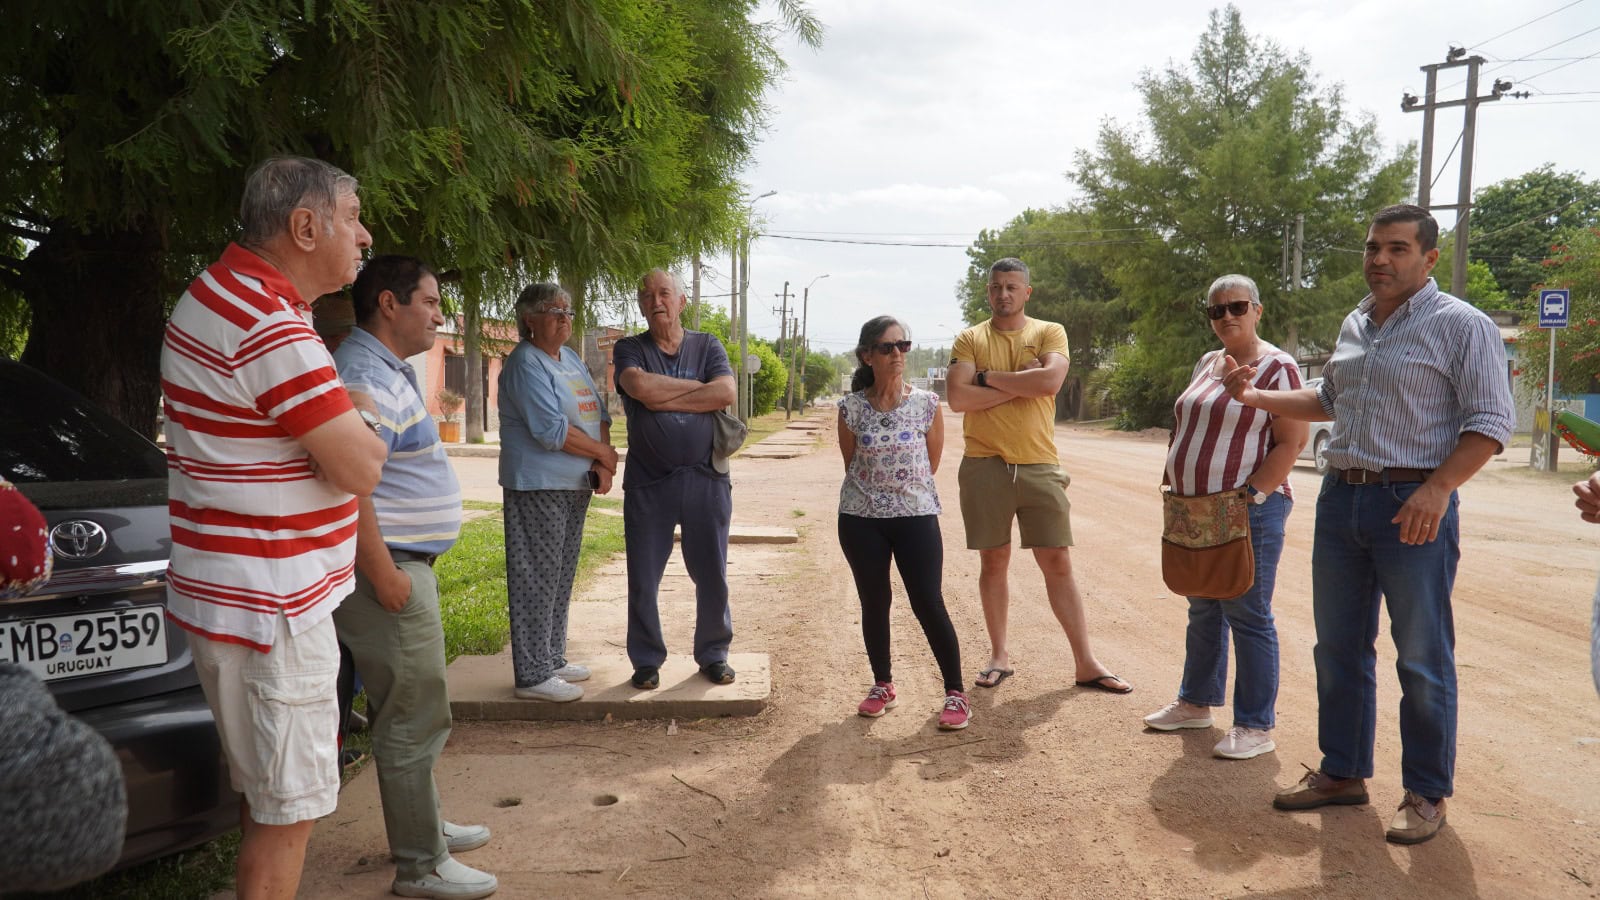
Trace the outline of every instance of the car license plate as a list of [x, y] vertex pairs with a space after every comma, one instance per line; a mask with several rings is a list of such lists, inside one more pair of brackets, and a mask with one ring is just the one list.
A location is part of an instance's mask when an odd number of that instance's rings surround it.
[[87, 614], [32, 618], [0, 623], [0, 658], [15, 662], [47, 681], [124, 670], [165, 663], [168, 659], [163, 606], [153, 605]]

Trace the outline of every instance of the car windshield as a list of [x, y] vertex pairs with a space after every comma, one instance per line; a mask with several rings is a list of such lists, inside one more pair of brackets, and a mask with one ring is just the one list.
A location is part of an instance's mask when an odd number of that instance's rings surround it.
[[160, 449], [131, 429], [63, 385], [22, 364], [0, 361], [0, 476], [20, 485], [45, 482], [100, 482], [166, 478], [166, 461]]

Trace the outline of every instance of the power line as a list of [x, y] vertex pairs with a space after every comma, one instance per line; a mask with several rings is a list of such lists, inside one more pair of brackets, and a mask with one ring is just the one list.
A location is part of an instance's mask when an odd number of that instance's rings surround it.
[[1592, 59], [1600, 56], [1600, 51], [1584, 57], [1560, 64], [1535, 75], [1519, 78], [1518, 83], [1523, 86], [1527, 86], [1530, 81], [1531, 82], [1538, 78], [1588, 59]]
[[1574, 1], [1514, 27], [1485, 40], [1467, 45], [1470, 47], [1476, 49], [1545, 19], [1555, 14], [1584, 2], [1584, 0], [1572, 0]]
[[1465, 134], [1464, 130], [1458, 134], [1458, 138], [1434, 177], [1429, 182], [1430, 189], [1437, 184], [1438, 179], [1442, 176], [1444, 169], [1453, 157], [1456, 151], [1460, 146], [1461, 142]]
[[[1528, 55], [1533, 56], [1600, 30], [1600, 26], [1596, 26], [1585, 31], [1567, 37], [1532, 52]], [[1500, 70], [1511, 64], [1511, 62], [1505, 62], [1485, 70], [1482, 74], [1487, 75]], [[1450, 90], [1465, 83], [1465, 79], [1451, 84], [1439, 90]]]
[[[817, 237], [767, 232], [761, 237], [796, 241], [841, 244], [878, 246], [944, 248], [968, 248], [972, 242], [953, 243], [947, 242], [893, 241]], [[1140, 240], [1099, 240], [1006, 242], [1004, 246], [1025, 249], [1044, 247], [1112, 245], [1119, 244], [1143, 244], [1159, 239], [1154, 237]]]

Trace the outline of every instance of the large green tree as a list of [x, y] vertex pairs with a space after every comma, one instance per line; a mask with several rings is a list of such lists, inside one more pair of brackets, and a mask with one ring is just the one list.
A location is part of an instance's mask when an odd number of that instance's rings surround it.
[[[762, 121], [761, 97], [782, 69], [774, 44], [781, 27], [755, 22], [756, 0], [493, 0], [291, 3], [274, 0], [117, 4], [16, 0], [0, 45], [0, 225], [23, 251], [0, 255], [0, 324], [29, 318], [25, 360], [61, 376], [133, 425], [151, 427], [158, 394], [156, 366], [164, 313], [183, 285], [231, 236], [244, 171], [273, 152], [328, 158], [362, 179], [364, 210], [381, 250], [422, 254], [458, 282], [472, 338], [479, 315], [523, 279], [558, 274], [581, 298], [592, 285], [621, 284], [645, 267], [727, 242], [740, 205], [736, 177]], [[780, 3], [789, 27], [814, 41], [818, 28], [801, 5]]]
[[1057, 414], [1077, 419], [1082, 413], [1083, 383], [1128, 336], [1128, 308], [1102, 264], [1101, 234], [1091, 211], [1070, 208], [1046, 210], [1028, 209], [998, 230], [983, 230], [967, 251], [969, 263], [965, 278], [957, 288], [964, 320], [970, 325], [991, 315], [987, 300], [988, 269], [998, 258], [1019, 257], [1029, 266], [1033, 290], [1027, 309], [1029, 316], [1061, 323], [1068, 333], [1070, 369], [1063, 385]]
[[[1079, 152], [1072, 174], [1100, 230], [1101, 267], [1128, 306], [1138, 353], [1128, 353], [1113, 389], [1132, 427], [1169, 423], [1171, 405], [1199, 355], [1216, 341], [1198, 308], [1209, 283], [1223, 273], [1246, 273], [1259, 283], [1265, 305], [1264, 336], [1292, 350], [1330, 347], [1340, 318], [1365, 291], [1360, 272], [1362, 241], [1371, 213], [1404, 197], [1414, 166], [1412, 151], [1386, 156], [1371, 115], [1348, 115], [1339, 86], [1320, 87], [1304, 54], [1292, 56], [1245, 30], [1239, 10], [1231, 6], [1214, 12], [1186, 68], [1176, 64], [1140, 79], [1144, 121], [1142, 128], [1106, 122], [1094, 150]], [[1299, 214], [1304, 216], [1303, 279], [1299, 285], [1287, 285], [1283, 270], [1286, 233]]]
[[[1549, 163], [1533, 171], [1484, 187], [1475, 193], [1471, 221], [1469, 259], [1487, 264], [1499, 286], [1514, 300], [1526, 299], [1535, 285], [1542, 283], [1548, 271], [1545, 262], [1563, 240], [1563, 234], [1600, 224], [1600, 181], [1585, 181], [1580, 173], [1556, 172]], [[1441, 256], [1442, 268], [1449, 267], [1449, 257]]]

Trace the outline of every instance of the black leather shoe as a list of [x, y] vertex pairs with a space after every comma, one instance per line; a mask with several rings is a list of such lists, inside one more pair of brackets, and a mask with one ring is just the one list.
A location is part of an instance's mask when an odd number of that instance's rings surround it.
[[646, 666], [636, 668], [631, 679], [631, 683], [635, 688], [643, 690], [653, 690], [659, 686], [659, 667]]
[[717, 661], [701, 667], [701, 673], [714, 684], [723, 685], [734, 683], [736, 672], [724, 661]]

